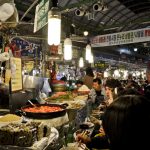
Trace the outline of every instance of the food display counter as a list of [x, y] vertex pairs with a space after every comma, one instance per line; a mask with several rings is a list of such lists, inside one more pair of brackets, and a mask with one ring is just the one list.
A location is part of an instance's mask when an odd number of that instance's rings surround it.
[[[21, 117], [18, 116], [13, 114], [9, 114], [2, 116], [1, 115], [0, 122], [1, 126], [0, 127], [0, 149], [4, 150], [8, 149], [17, 150], [23, 150], [21, 149], [28, 150], [42, 150], [49, 149], [53, 150], [53, 148], [55, 149], [57, 145], [57, 141], [60, 137], [59, 130], [58, 132], [57, 128], [59, 129], [60, 127], [63, 128], [64, 124], [68, 123], [69, 119], [68, 118], [67, 112], [64, 116], [56, 117], [58, 118], [46, 119], [37, 119]], [[1, 118], [5, 118], [6, 119], [1, 119]], [[14, 121], [11, 120], [15, 119], [14, 120]], [[58, 145], [61, 146], [63, 145]]]
[[[23, 117], [25, 122], [28, 122], [41, 123], [45, 124], [52, 129], [54, 128], [54, 132], [53, 130], [51, 130], [51, 134], [53, 134], [47, 137], [43, 137], [42, 139], [35, 142], [31, 145], [30, 146], [8, 145], [7, 143], [3, 145], [3, 144], [0, 145], [0, 149], [11, 149], [20, 150], [20, 149], [39, 150], [48, 149], [55, 150], [59, 148], [57, 147], [61, 148], [66, 142], [67, 137], [68, 139], [68, 135], [72, 135], [72, 132], [76, 131], [81, 123], [83, 123], [87, 115], [87, 103], [88, 95], [81, 95], [68, 91], [64, 91], [66, 92], [57, 92], [53, 93], [53, 95], [43, 100], [46, 102], [43, 104], [35, 105], [29, 105], [38, 111], [38, 106], [49, 105], [56, 105], [60, 106], [64, 104], [67, 104], [67, 106], [63, 107], [64, 111], [63, 115], [52, 117], [52, 113], [49, 113], [48, 117], [46, 118], [30, 116], [27, 116], [28, 112], [23, 113], [21, 114]], [[27, 100], [30, 99], [34, 98], [32, 93], [31, 91], [27, 91], [23, 92], [21, 91], [16, 93], [12, 93], [10, 97], [11, 98], [10, 103], [10, 112], [14, 114], [16, 109], [27, 108], [28, 111], [31, 108], [28, 109], [27, 104]], [[44, 112], [39, 112], [46, 115], [48, 113]]]

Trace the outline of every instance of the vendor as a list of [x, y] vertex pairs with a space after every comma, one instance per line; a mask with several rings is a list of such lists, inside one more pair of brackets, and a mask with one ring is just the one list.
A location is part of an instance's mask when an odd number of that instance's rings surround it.
[[76, 81], [77, 90], [78, 89], [83, 85], [83, 81], [80, 80]]
[[89, 89], [93, 89], [92, 88], [93, 83], [94, 75], [93, 71], [91, 67], [87, 67], [86, 70], [86, 74], [83, 78], [83, 82]]
[[93, 81], [93, 87], [90, 92], [89, 97], [93, 104], [93, 108], [95, 108], [99, 106], [101, 102], [102, 103], [104, 100], [104, 95], [102, 95], [102, 84], [101, 79], [97, 78], [96, 77]]
[[83, 94], [84, 95], [85, 94], [89, 95], [87, 94], [91, 91], [90, 90], [86, 85], [84, 85], [83, 81], [79, 80], [77, 81], [76, 82], [76, 90], [75, 88], [74, 92], [78, 92], [77, 93], [82, 95]]

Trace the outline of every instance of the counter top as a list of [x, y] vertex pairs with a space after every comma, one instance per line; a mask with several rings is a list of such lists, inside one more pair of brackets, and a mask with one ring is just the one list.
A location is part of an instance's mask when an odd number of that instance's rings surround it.
[[47, 124], [51, 127], [58, 127], [63, 125], [69, 122], [68, 116], [67, 112], [65, 115], [60, 117], [49, 119], [29, 119], [29, 121], [32, 121], [43, 122]]

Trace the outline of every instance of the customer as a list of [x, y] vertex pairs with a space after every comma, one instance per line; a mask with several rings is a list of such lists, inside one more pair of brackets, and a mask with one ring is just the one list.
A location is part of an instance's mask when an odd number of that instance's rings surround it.
[[150, 98], [150, 68], [146, 70], [146, 79], [147, 77], [146, 85], [144, 87], [144, 94], [149, 100]]
[[93, 82], [94, 76], [93, 71], [91, 67], [87, 67], [86, 70], [86, 74], [83, 78], [83, 82], [85, 86], [86, 85], [89, 89], [92, 89]]
[[107, 81], [106, 79], [105, 90], [106, 97], [107, 105], [111, 104], [113, 101], [123, 89], [120, 81], [116, 79], [109, 79]]
[[139, 150], [139, 149], [143, 150], [150, 149], [149, 141], [150, 129], [150, 101], [148, 101], [145, 97], [137, 95], [126, 95], [120, 97], [113, 102], [113, 103], [108, 106], [103, 116], [103, 121], [102, 123], [105, 133], [109, 140], [110, 144], [110, 149], [113, 150]]
[[[110, 143], [108, 137], [109, 136], [105, 132], [103, 128], [104, 127], [98, 124], [95, 125], [97, 126], [93, 128], [96, 129], [92, 134], [91, 136], [92, 137], [84, 136], [81, 134], [77, 135], [78, 139], [79, 140], [86, 144], [89, 149], [95, 148], [100, 149], [105, 149], [110, 148]], [[109, 131], [111, 134], [111, 130], [115, 129], [115, 131], [112, 131], [112, 135], [113, 133], [115, 137], [116, 135], [114, 133], [117, 129], [114, 125], [118, 124], [116, 123], [117, 124], [110, 123], [114, 121], [115, 123], [114, 119], [119, 118], [117, 119], [121, 120], [121, 116], [120, 118], [119, 114], [122, 116], [123, 113], [120, 113], [116, 114], [117, 110], [115, 110], [115, 106], [114, 105], [117, 103], [112, 102], [109, 107], [105, 109], [107, 113], [107, 109], [110, 109], [110, 106], [113, 105], [114, 107], [114, 113], [115, 111], [114, 115], [118, 115], [116, 118], [111, 113], [109, 114], [110, 118], [110, 122], [109, 119], [107, 122], [106, 117], [106, 114], [104, 113], [105, 115], [102, 117], [105, 117], [103, 120], [107, 125], [110, 129]], [[136, 97], [138, 97], [134, 94], [138, 94], [136, 95], [141, 96], [138, 92], [133, 89], [127, 89], [129, 90], [125, 90], [121, 93], [124, 95], [128, 94], [132, 94], [127, 96], [130, 97], [132, 97], [132, 95]], [[121, 101], [120, 99], [122, 98], [119, 98], [120, 102], [119, 107], [122, 107]], [[126, 110], [125, 106], [123, 110], [120, 109], [120, 111], [124, 111], [124, 109], [127, 111], [128, 111], [128, 109]], [[118, 150], [124, 150], [124, 149], [119, 148], [121, 149], [115, 149]], [[126, 149], [126, 150], [130, 150], [130, 148]], [[127, 103], [128, 105], [128, 101], [126, 101]], [[114, 100], [119, 100], [117, 99], [116, 99]], [[119, 127], [117, 128], [122, 128], [120, 127]], [[97, 135], [94, 134], [96, 133]], [[108, 116], [107, 118], [108, 119]], [[118, 130], [119, 132], [119, 129]]]
[[79, 141], [80, 141], [85, 144], [86, 144], [86, 147], [91, 150], [93, 150], [93, 148], [96, 149], [108, 149], [109, 147], [109, 143], [108, 138], [104, 135], [106, 134], [101, 133], [101, 135], [93, 137], [90, 137], [86, 135], [82, 136], [82, 134], [77, 135], [78, 142]]
[[99, 106], [100, 110], [103, 111], [105, 110], [107, 106], [108, 106], [113, 102], [115, 98], [117, 98], [121, 91], [122, 92], [124, 90], [122, 86], [120, 81], [116, 79], [107, 79], [105, 85], [104, 84], [105, 88], [105, 99]]

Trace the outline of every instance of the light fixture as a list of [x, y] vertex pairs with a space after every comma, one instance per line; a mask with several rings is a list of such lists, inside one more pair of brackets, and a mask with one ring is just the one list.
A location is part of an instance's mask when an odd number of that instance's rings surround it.
[[108, 9], [108, 7], [104, 1], [105, 0], [100, 1], [102, 2], [99, 1], [93, 5], [93, 11], [107, 11]]
[[91, 52], [90, 60], [89, 58], [89, 63], [93, 63], [94, 61], [94, 57], [92, 53]]
[[119, 77], [120, 75], [119, 70], [114, 70], [114, 75], [115, 77]]
[[80, 57], [79, 62], [79, 66], [80, 68], [84, 67], [84, 62], [83, 57]]
[[79, 8], [75, 10], [75, 15], [78, 16], [82, 16], [86, 14], [85, 10], [81, 9], [79, 9]]
[[64, 41], [64, 59], [67, 60], [71, 60], [72, 58], [72, 42], [70, 38], [66, 38]]
[[107, 78], [108, 76], [108, 71], [104, 71], [104, 78]]
[[96, 11], [102, 11], [103, 9], [103, 5], [100, 3], [95, 3], [93, 6], [93, 10]]
[[90, 61], [89, 60], [91, 55], [91, 47], [89, 43], [86, 47], [86, 52], [85, 56], [86, 60]]
[[88, 31], [84, 31], [83, 33], [85, 37], [86, 36], [88, 35]]
[[136, 48], [134, 48], [135, 53], [138, 49]]
[[59, 12], [57, 7], [52, 7], [52, 8], [48, 13], [48, 44], [51, 45], [58, 45], [60, 44], [61, 32], [61, 16], [60, 12]]

